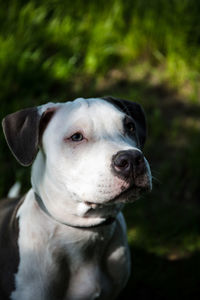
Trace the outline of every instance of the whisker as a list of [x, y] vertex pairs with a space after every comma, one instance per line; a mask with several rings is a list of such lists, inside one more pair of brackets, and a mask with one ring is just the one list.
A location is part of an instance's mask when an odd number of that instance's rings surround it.
[[155, 181], [160, 184], [162, 184], [161, 180], [160, 180], [154, 176], [152, 176], [153, 181]]

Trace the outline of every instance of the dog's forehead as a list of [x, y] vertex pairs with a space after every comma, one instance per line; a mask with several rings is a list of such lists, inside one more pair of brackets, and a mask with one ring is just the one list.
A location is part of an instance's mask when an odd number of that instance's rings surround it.
[[119, 110], [113, 105], [105, 100], [104, 100], [100, 98], [86, 98], [88, 99], [82, 98], [78, 98], [73, 101], [64, 103], [63, 105], [63, 109], [67, 111], [69, 114], [69, 112], [78, 114], [78, 113], [82, 114], [83, 112], [88, 113], [88, 115], [97, 114], [112, 114], [112, 116], [120, 117], [123, 113]]
[[79, 122], [82, 123], [82, 122], [95, 125], [97, 126], [101, 124], [106, 124], [107, 128], [109, 128], [109, 123], [112, 127], [114, 122], [119, 124], [125, 114], [110, 103], [102, 99], [98, 98], [91, 98], [87, 99], [79, 98], [71, 102], [62, 103], [58, 111], [58, 119], [65, 121], [67, 124], [71, 124]]

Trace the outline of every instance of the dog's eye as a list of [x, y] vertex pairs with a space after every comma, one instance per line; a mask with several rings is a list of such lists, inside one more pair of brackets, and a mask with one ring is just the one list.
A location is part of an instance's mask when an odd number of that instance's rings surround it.
[[78, 142], [83, 140], [84, 139], [83, 135], [79, 132], [76, 133], [71, 136], [71, 140], [75, 142]]
[[133, 122], [129, 122], [126, 124], [126, 128], [129, 132], [134, 133], [136, 128], [135, 129], [135, 124]]

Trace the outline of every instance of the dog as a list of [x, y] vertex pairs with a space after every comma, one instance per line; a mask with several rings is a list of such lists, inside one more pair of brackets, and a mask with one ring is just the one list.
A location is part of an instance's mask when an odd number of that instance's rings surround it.
[[127, 241], [125, 221], [121, 211], [125, 203], [134, 201], [140, 196], [141, 192], [151, 190], [152, 186], [152, 178], [149, 164], [142, 152], [146, 137], [146, 120], [142, 107], [136, 103], [111, 97], [85, 99], [79, 98], [71, 102], [55, 103], [48, 103], [37, 107], [25, 109], [6, 116], [2, 123], [5, 137], [11, 151], [19, 163], [24, 166], [32, 165], [31, 178], [32, 187], [22, 199], [7, 199], [0, 202], [0, 299], [23, 300], [61, 300], [116, 299], [126, 284], [130, 274], [131, 260]]

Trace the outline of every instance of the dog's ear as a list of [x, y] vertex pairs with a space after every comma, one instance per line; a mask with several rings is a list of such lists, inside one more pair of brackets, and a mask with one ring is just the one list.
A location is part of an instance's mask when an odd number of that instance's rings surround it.
[[46, 110], [42, 115], [39, 111], [37, 107], [33, 108], [28, 108], [8, 115], [4, 118], [2, 122], [3, 130], [7, 143], [11, 151], [19, 163], [24, 166], [28, 166], [32, 164], [37, 153], [40, 139], [40, 136], [53, 114], [55, 109], [51, 108]]
[[140, 104], [133, 102], [116, 98], [114, 97], [108, 96], [101, 98], [109, 102], [114, 105], [122, 111], [133, 118], [136, 124], [136, 129], [139, 141], [140, 146], [142, 149], [144, 145], [146, 140], [147, 132], [147, 128], [145, 114], [143, 109]]

